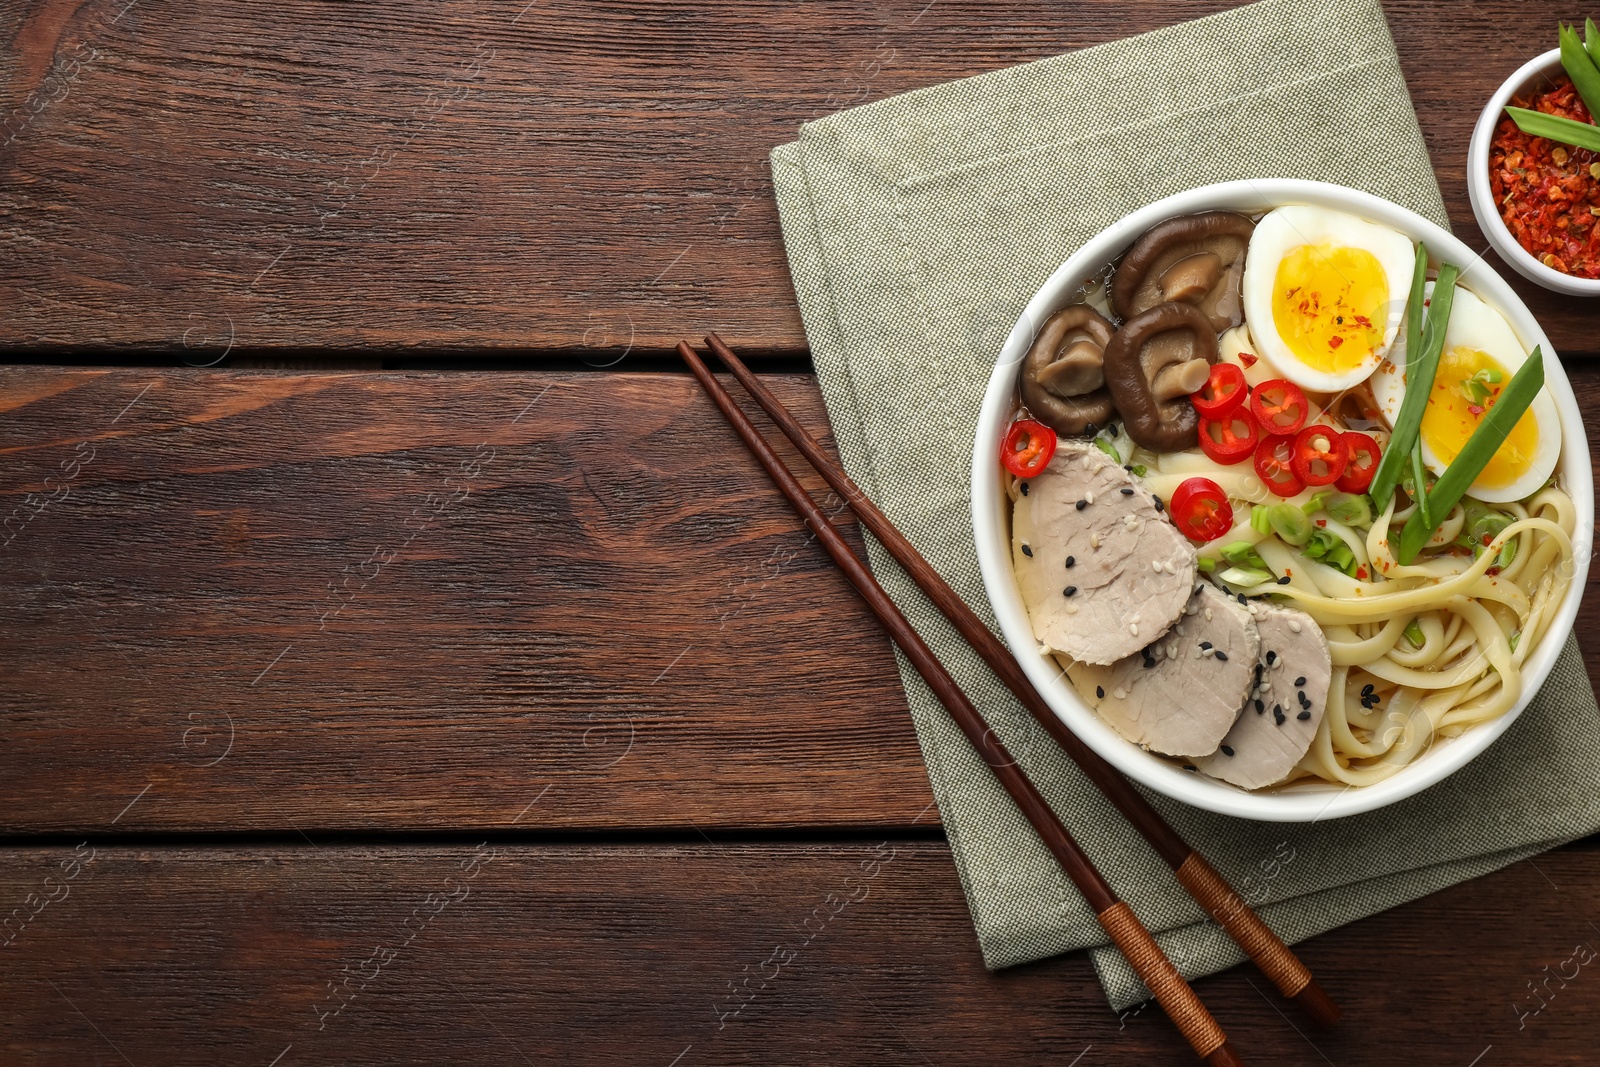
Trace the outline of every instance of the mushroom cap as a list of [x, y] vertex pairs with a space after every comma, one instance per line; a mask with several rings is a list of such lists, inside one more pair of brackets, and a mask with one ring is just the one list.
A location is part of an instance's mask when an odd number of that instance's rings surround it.
[[1157, 305], [1127, 320], [1113, 337], [1105, 356], [1105, 380], [1130, 437], [1139, 445], [1161, 454], [1193, 448], [1198, 442], [1198, 415], [1186, 391], [1179, 391], [1200, 362], [1210, 366], [1218, 361], [1217, 337], [1209, 317], [1194, 304], [1171, 302]]
[[1217, 333], [1238, 325], [1243, 319], [1241, 288], [1244, 260], [1255, 224], [1250, 218], [1233, 212], [1217, 211], [1169, 219], [1149, 229], [1126, 253], [1113, 278], [1111, 297], [1116, 313], [1128, 319], [1160, 303], [1179, 301], [1193, 304], [1205, 311]]
[[1019, 389], [1022, 400], [1033, 416], [1064, 436], [1080, 436], [1091, 432], [1091, 428], [1105, 425], [1115, 414], [1112, 396], [1104, 383], [1103, 356], [1115, 333], [1109, 321], [1091, 306], [1082, 303], [1058, 311], [1045, 321], [1023, 361]]

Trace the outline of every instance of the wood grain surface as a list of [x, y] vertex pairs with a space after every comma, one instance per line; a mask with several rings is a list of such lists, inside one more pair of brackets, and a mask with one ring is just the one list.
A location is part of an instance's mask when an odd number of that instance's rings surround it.
[[[74, 372], [0, 368], [0, 393], [12, 405], [0, 422], [0, 514], [8, 543], [0, 549], [1, 665], [0, 828], [25, 829], [373, 828], [910, 825], [932, 802], [886, 637], [687, 375], [581, 374], [272, 375], [221, 371]], [[812, 427], [826, 427], [813, 379], [780, 375], [772, 384]]]
[[[874, 840], [853, 845], [538, 847], [497, 844], [405, 848], [117, 848], [103, 844], [10, 852], [0, 870], [0, 903], [35, 913], [0, 951], [0, 1061], [40, 1065], [391, 1064], [635, 1064], [670, 1067], [716, 1064], [1180, 1064], [1194, 1060], [1158, 1008], [1111, 1013], [1082, 954], [990, 975], [983, 970], [951, 859], [943, 843]], [[1245, 967], [1196, 984], [1246, 1064], [1355, 1066], [1591, 1063], [1600, 997], [1600, 853], [1591, 847], [1540, 857], [1304, 943], [1302, 954], [1347, 1011], [1337, 1031], [1303, 1035], [1261, 975]]]
[[[886, 637], [688, 375], [608, 372], [284, 375], [223, 371], [70, 371], [0, 368], [1, 529], [0, 612], [0, 731], [1, 828], [13, 831], [432, 828], [909, 826], [932, 801]], [[766, 380], [808, 426], [826, 427], [814, 379], [780, 374]], [[1600, 408], [1600, 366], [1574, 371], [1581, 405]], [[1600, 628], [1600, 598], [1586, 596], [1579, 635]], [[1584, 639], [1592, 676], [1600, 677], [1600, 647]]]
[[[765, 157], [803, 122], [858, 103], [1087, 46], [1233, 6], [1221, 0], [1069, 4], [878, 0], [811, 5], [723, 0], [589, 4], [573, 0], [391, 0], [332, 8], [317, 0], [197, 5], [171, 0], [35, 0], [0, 8], [0, 302], [0, 349], [153, 351], [204, 365], [237, 353], [342, 350], [583, 358], [604, 364], [714, 329], [753, 353], [804, 348], [778, 230]], [[1455, 229], [1474, 248], [1486, 247], [1465, 199], [1464, 159], [1471, 126], [1484, 100], [1523, 59], [1553, 44], [1556, 17], [1572, 17], [1571, 5], [1523, 0], [1392, 0], [1385, 6]], [[1597, 352], [1591, 312], [1512, 277], [1562, 352]]]

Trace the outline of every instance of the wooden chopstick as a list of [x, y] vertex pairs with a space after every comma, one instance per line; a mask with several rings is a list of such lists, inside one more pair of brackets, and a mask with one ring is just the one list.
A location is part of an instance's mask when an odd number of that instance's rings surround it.
[[855, 513], [1034, 717], [1174, 869], [1182, 886], [1231, 936], [1285, 996], [1301, 1006], [1316, 1025], [1328, 1028], [1338, 1021], [1339, 1011], [1305, 966], [1198, 851], [1189, 846], [1121, 774], [1071, 731], [1040, 696], [1009, 651], [888, 519], [720, 338], [712, 333], [705, 340], [739, 382]]
[[1096, 913], [1099, 921], [1199, 1056], [1208, 1063], [1224, 1067], [1241, 1064], [1217, 1023], [1147, 930], [1108, 885], [1007, 750], [990, 731], [982, 717], [854, 552], [692, 349], [680, 341], [678, 351], [710, 397], [871, 608], [946, 708]]

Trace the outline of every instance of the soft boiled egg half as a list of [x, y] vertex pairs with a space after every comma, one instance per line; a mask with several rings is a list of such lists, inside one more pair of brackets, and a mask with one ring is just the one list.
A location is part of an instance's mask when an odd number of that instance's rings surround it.
[[1415, 265], [1415, 247], [1405, 235], [1345, 213], [1311, 206], [1284, 206], [1262, 217], [1251, 236], [1242, 283], [1245, 317], [1258, 350], [1281, 376], [1308, 390], [1329, 393], [1353, 387], [1368, 378], [1393, 344], [1401, 323]]
[[[1442, 351], [1420, 428], [1423, 462], [1438, 477], [1466, 446], [1466, 442], [1528, 355], [1505, 318], [1466, 288], [1456, 288]], [[1561, 428], [1555, 405], [1547, 389], [1541, 389], [1467, 494], [1490, 504], [1523, 500], [1538, 490], [1553, 473], [1561, 447]], [[1407, 387], [1407, 354], [1403, 339], [1397, 342], [1370, 381], [1382, 416], [1392, 428]], [[1430, 302], [1435, 285], [1429, 282], [1426, 289]]]

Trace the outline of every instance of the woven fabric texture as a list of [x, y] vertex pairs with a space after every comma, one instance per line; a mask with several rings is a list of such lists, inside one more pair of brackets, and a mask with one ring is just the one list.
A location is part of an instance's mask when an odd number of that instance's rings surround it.
[[[968, 462], [980, 399], [1002, 342], [1036, 288], [1083, 242], [1119, 217], [1160, 197], [1214, 181], [1276, 177], [1318, 179], [1364, 189], [1445, 223], [1445, 211], [1378, 0], [1267, 0], [1130, 39], [894, 97], [810, 123], [771, 156], [774, 184], [792, 276], [839, 451], [850, 473], [981, 617], [993, 623], [976, 564], [969, 515]], [[1544, 691], [1488, 753], [1426, 793], [1369, 815], [1305, 825], [1261, 824], [1213, 815], [1152, 795], [1156, 807], [1247, 897], [1280, 935], [1293, 942], [1489, 871], [1600, 828], [1600, 715], [1574, 643], [1568, 646]], [[899, 663], [922, 749], [987, 964], [995, 969], [1088, 947], [1113, 1008], [1124, 1009], [1148, 995], [1062, 872], [913, 669]], [[1170, 870], [1048, 738], [876, 544], [868, 543], [873, 570], [1107, 877], [1189, 978], [1240, 963], [1242, 953], [1182, 890]]]

